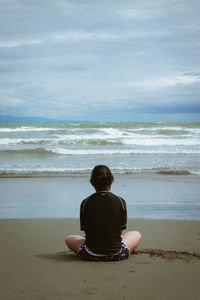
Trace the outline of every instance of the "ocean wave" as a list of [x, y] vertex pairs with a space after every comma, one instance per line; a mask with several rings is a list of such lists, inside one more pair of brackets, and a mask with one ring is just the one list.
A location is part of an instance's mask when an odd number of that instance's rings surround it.
[[198, 150], [194, 150], [188, 149], [190, 150], [178, 149], [170, 149], [168, 150], [164, 149], [146, 150], [126, 149], [128, 150], [112, 149], [68, 149], [58, 148], [56, 149], [48, 149], [47, 152], [51, 152], [56, 154], [65, 155], [113, 155], [117, 154], [122, 155], [147, 154], [171, 154], [169, 153], [176, 154], [180, 154], [178, 153], [185, 154], [200, 154], [200, 149]]
[[[59, 168], [27, 169], [19, 168], [17, 169], [0, 169], [0, 177], [3, 178], [15, 178], [38, 177], [54, 177], [75, 176], [83, 176], [91, 174], [92, 168]], [[180, 170], [158, 169], [135, 169], [129, 168], [115, 167], [111, 169], [114, 175], [135, 175], [140, 174], [169, 175], [179, 176], [196, 175], [200, 175], [199, 172], [194, 172], [186, 170]]]
[[107, 136], [95, 134], [96, 135], [54, 135], [53, 137], [37, 138], [7, 138], [9, 137], [4, 138], [0, 138], [0, 145], [25, 144], [58, 144], [79, 145], [83, 144], [94, 145], [121, 145], [144, 146], [161, 146], [159, 147], [166, 146], [200, 146], [200, 138], [193, 138], [189, 137], [185, 138], [163, 138], [155, 136], [147, 136], [141, 135], [137, 136], [132, 134], [128, 136]]
[[168, 175], [192, 175], [192, 174], [196, 175], [200, 175], [200, 173], [197, 171], [180, 170], [174, 169], [155, 168], [149, 168], [145, 169], [141, 168], [137, 169], [127, 168], [118, 167], [120, 168], [113, 168], [112, 171], [117, 174], [151, 174]]
[[1, 138], [0, 141], [0, 145], [3, 145], [16, 144], [20, 143], [22, 140], [21, 138], [15, 139], [5, 138]]
[[[171, 128], [179, 130], [183, 128], [187, 130], [187, 129], [191, 130], [196, 129], [200, 129], [200, 123], [194, 122], [196, 123], [191, 123], [185, 122], [187, 123], [183, 123], [177, 122], [179, 123], [173, 122], [174, 123], [166, 122], [102, 122], [94, 123], [96, 122], [91, 122], [87, 123], [85, 122], [79, 124], [79, 128], [87, 129], [92, 127], [93, 128], [119, 128], [127, 130], [132, 129], [136, 130], [139, 129], [145, 130], [146, 129], [152, 129], [156, 130], [160, 128], [164, 128], [166, 129]], [[72, 125], [76, 125], [74, 124], [72, 123]], [[63, 124], [66, 125], [66, 124], [67, 123]]]
[[190, 133], [200, 134], [200, 123], [189, 124], [183, 123], [178, 124], [160, 123], [60, 123], [42, 124], [42, 126], [35, 125], [23, 126], [19, 126], [15, 127], [8, 123], [0, 127], [0, 132], [12, 133], [13, 132], [32, 132], [37, 131], [35, 132], [52, 131], [69, 131], [73, 132], [80, 131], [84, 132], [85, 131], [96, 131], [104, 133], [110, 135], [120, 136], [125, 135], [132, 132], [139, 133], [144, 133], [151, 134], [157, 133], [163, 135], [182, 135]]
[[186, 155], [193, 154], [200, 154], [200, 149], [178, 149], [180, 148], [161, 149], [155, 148], [157, 149], [128, 149], [124, 150], [116, 149], [74, 149], [54, 148], [56, 149], [37, 147], [39, 148], [33, 148], [11, 149], [2, 149], [1, 148], [0, 153], [21, 153], [26, 154], [51, 155], [64, 155], [75, 156], [79, 155], [80, 156], [85, 155], [83, 156], [90, 155], [130, 155], [151, 154], [182, 154]]
[[60, 130], [60, 128], [46, 127], [31, 127], [21, 126], [23, 127], [9, 128], [0, 128], [0, 132], [22, 132], [37, 131], [56, 131]]
[[71, 132], [78, 133], [88, 132], [92, 134], [96, 131], [98, 134], [101, 133], [105, 136], [110, 136], [115, 137], [117, 138], [126, 136], [133, 135], [139, 136], [141, 133], [141, 136], [159, 136], [157, 137], [164, 136], [164, 137], [171, 136], [181, 136], [196, 135], [200, 135], [200, 128], [192, 128], [170, 127], [139, 127], [141, 128], [133, 127], [114, 127], [101, 127], [103, 128], [96, 126], [98, 127], [94, 127], [82, 128], [81, 127], [75, 128], [69, 128], [67, 129]]
[[15, 144], [15, 145], [20, 144], [28, 144], [26, 145], [31, 144], [29, 145], [36, 144], [44, 144], [50, 142], [52, 142], [52, 140], [50, 139], [31, 138], [13, 138], [15, 139], [11, 138], [1, 138], [0, 141], [0, 145], [4, 145]]
[[200, 144], [200, 139], [190, 138], [180, 139], [182, 138], [176, 139], [170, 139], [151, 137], [153, 138], [147, 137], [142, 137], [144, 138], [137, 139], [133, 138], [125, 139], [122, 140], [122, 143], [128, 145], [149, 146], [199, 146]]
[[54, 155], [58, 154], [50, 150], [40, 147], [41, 148], [30, 148], [26, 149], [28, 148], [20, 149], [4, 149], [0, 150], [0, 153], [11, 153], [15, 154], [19, 153], [20, 155], [20, 153], [25, 154], [34, 154], [43, 155], [47, 154]]
[[122, 154], [134, 154], [134, 152], [133, 150], [129, 150], [107, 149], [95, 149], [97, 150], [89, 149], [77, 149], [79, 150], [73, 149], [66, 149], [58, 148], [56, 149], [55, 149], [50, 150], [54, 153], [65, 155], [105, 155]]
[[17, 169], [10, 169], [4, 170], [6, 169], [0, 169], [0, 177], [3, 178], [12, 178], [41, 177], [58, 177], [76, 175], [85, 175], [90, 173], [92, 169], [88, 168], [78, 168], [80, 169], [72, 168], [61, 168], [33, 169], [27, 169], [19, 168]]
[[123, 143], [121, 139], [86, 139], [72, 140], [62, 139], [60, 140], [54, 141], [58, 143], [58, 144], [65, 145], [78, 145], [76, 146], [83, 145], [98, 145], [102, 146], [109, 145], [123, 145]]
[[170, 128], [166, 129], [162, 128], [163, 129], [158, 129], [157, 132], [159, 135], [165, 135], [169, 136], [167, 135], [171, 136], [169, 135], [175, 136], [173, 135], [184, 136], [182, 135], [187, 136], [190, 132], [191, 134], [191, 131], [184, 129], [176, 129]]
[[164, 175], [191, 175], [192, 173], [186, 170], [162, 170], [154, 172], [157, 174]]
[[70, 134], [66, 135], [54, 134], [53, 136], [58, 138], [58, 141], [67, 141], [74, 140], [81, 141], [100, 140], [104, 140], [111, 139], [116, 140], [123, 137], [136, 137], [136, 138], [138, 137], [134, 135], [129, 133], [125, 134], [123, 133], [119, 134], [115, 134], [115, 132], [106, 133], [100, 132], [95, 132], [97, 133], [83, 134]]
[[130, 131], [134, 131], [146, 133], [150, 133], [150, 132], [154, 133], [156, 132], [160, 134], [169, 135], [179, 135], [191, 133], [200, 133], [200, 128], [198, 127], [194, 128], [177, 126], [178, 127], [170, 126], [162, 126], [158, 127], [151, 127], [145, 128], [147, 127], [135, 128], [130, 128]]
[[[93, 140], [103, 140], [108, 138], [112, 138], [111, 137], [111, 136], [107, 135], [107, 136], [100, 134], [80, 134], [82, 135], [78, 134], [64, 135], [58, 135], [56, 134], [53, 136], [58, 138], [58, 141], [71, 141], [76, 140], [80, 141]], [[113, 138], [117, 138], [114, 136], [112, 136]]]

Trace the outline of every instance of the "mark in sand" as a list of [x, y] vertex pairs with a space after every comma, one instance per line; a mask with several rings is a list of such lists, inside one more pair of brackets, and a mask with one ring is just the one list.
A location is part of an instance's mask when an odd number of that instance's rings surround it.
[[158, 249], [141, 249], [139, 250], [135, 250], [131, 253], [134, 254], [147, 254], [151, 256], [149, 257], [159, 257], [170, 260], [180, 259], [185, 260], [196, 259], [200, 259], [200, 254], [198, 253], [192, 253], [185, 251], [166, 250]]

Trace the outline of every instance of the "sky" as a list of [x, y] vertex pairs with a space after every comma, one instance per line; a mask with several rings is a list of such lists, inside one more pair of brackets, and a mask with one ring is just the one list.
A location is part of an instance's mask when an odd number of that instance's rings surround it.
[[194, 122], [200, 120], [200, 0], [113, 0], [106, 1], [88, 0], [0, 0], [0, 116], [26, 117], [34, 117], [62, 120], [110, 122], [117, 121], [170, 121], [174, 122], [187, 121]]

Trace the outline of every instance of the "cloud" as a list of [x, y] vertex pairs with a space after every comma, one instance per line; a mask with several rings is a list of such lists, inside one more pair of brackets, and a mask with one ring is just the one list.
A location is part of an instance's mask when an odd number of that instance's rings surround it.
[[157, 89], [179, 85], [188, 85], [196, 83], [200, 83], [200, 77], [197, 72], [190, 72], [179, 75], [172, 75], [157, 77], [148, 79], [140, 80], [136, 80], [133, 82], [127, 82], [122, 84], [123, 86], [132, 87], [138, 87], [148, 89]]
[[1, 101], [0, 104], [0, 109], [5, 108], [16, 108], [24, 105], [25, 103], [25, 101], [21, 99], [12, 97], [9, 98], [9, 96], [6, 100], [4, 97], [4, 101]]
[[31, 45], [36, 45], [40, 46], [41, 44], [64, 43], [83, 42], [90, 41], [99, 42], [120, 41], [122, 40], [147, 38], [148, 39], [155, 37], [161, 37], [173, 35], [171, 31], [161, 30], [150, 30], [142, 31], [144, 30], [130, 31], [125, 31], [127, 32], [119, 31], [115, 33], [107, 31], [103, 32], [104, 31], [98, 31], [90, 30], [92, 31], [74, 30], [70, 30], [68, 31], [48, 33], [38, 38], [30, 39], [15, 39], [17, 38], [6, 40], [0, 42], [0, 48], [10, 48], [26, 46]]
[[13, 40], [2, 42], [0, 42], [0, 48], [6, 48], [19, 47], [29, 45], [35, 45], [40, 44], [44, 41], [36, 39], [38, 40]]
[[126, 9], [121, 11], [117, 11], [117, 14], [130, 18], [139, 19], [139, 20], [144, 19], [148, 19], [153, 17], [154, 15], [154, 13], [150, 10], [140, 9], [128, 8], [130, 9]]
[[194, 72], [187, 72], [182, 75], [183, 76], [192, 76], [190, 77], [194, 76], [192, 77], [198, 77], [199, 79], [200, 75], [200, 72], [192, 71]]
[[25, 104], [25, 101], [21, 99], [17, 98], [12, 98], [8, 100], [8, 105], [11, 106], [17, 107], [22, 105]]
[[92, 1], [46, 0], [42, 1], [36, 0], [25, 1], [13, 0], [2, 1], [1, 0], [0, 23], [0, 97], [1, 113], [6, 114], [37, 116], [61, 118], [66, 117], [76, 119], [95, 119], [105, 116], [117, 120], [121, 120], [136, 114], [141, 115], [163, 115], [165, 110], [175, 118], [177, 112], [184, 118], [187, 110], [194, 116], [198, 106], [200, 90], [199, 33], [200, 20], [198, 15], [199, 3], [194, 0], [190, 2], [172, 0], [167, 2], [163, 0], [157, 2], [153, 0], [136, 1], [126, 0], [122, 2], [118, 1]]
[[91, 40], [111, 40], [120, 38], [122, 37], [118, 34], [114, 34], [109, 32], [104, 32], [86, 31], [66, 31], [68, 32], [59, 33], [55, 33], [50, 40], [53, 41], [61, 41], [68, 40], [72, 41]]
[[69, 42], [94, 41], [106, 41], [119, 39], [124, 38], [124, 34], [115, 34], [108, 32], [83, 31], [79, 30], [79, 31], [74, 30], [74, 31], [57, 32], [53, 33], [48, 33], [44, 36], [37, 39], [29, 39], [31, 40], [26, 39], [16, 40], [18, 39], [7, 40], [0, 42], [0, 48], [9, 48], [20, 47], [30, 45], [40, 45], [45, 43], [49, 44], [50, 43], [66, 42], [71, 43]]

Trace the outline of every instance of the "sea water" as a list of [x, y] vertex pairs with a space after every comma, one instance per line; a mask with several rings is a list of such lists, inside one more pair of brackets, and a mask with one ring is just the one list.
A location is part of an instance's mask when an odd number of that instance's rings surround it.
[[126, 198], [129, 217], [147, 218], [200, 219], [200, 187], [199, 183], [200, 175], [200, 123], [15, 123], [0, 123], [0, 218], [14, 217], [78, 217], [81, 199], [93, 192], [89, 184], [89, 176], [93, 167], [98, 164], [107, 164], [118, 179], [113, 186], [113, 191]]
[[183, 174], [189, 174], [200, 175], [200, 123], [34, 123], [30, 124], [26, 123], [0, 123], [0, 177], [41, 176], [62, 176], [76, 174], [84, 174], [89, 173], [94, 166], [98, 164], [104, 164], [109, 166], [115, 174], [158, 173], [174, 174], [178, 175]]

